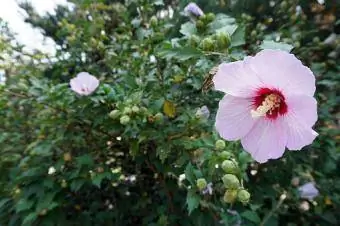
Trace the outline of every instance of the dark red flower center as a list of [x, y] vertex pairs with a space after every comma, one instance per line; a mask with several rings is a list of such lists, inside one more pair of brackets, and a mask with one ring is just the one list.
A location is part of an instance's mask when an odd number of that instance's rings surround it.
[[280, 91], [275, 89], [263, 88], [259, 88], [261, 89], [258, 89], [253, 100], [254, 105], [254, 109], [250, 112], [254, 118], [258, 117], [265, 116], [270, 119], [275, 119], [280, 115], [284, 115], [287, 111], [287, 105], [284, 97]]

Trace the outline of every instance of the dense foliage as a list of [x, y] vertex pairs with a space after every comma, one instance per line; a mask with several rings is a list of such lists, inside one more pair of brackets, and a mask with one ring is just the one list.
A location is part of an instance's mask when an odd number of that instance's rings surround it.
[[[339, 177], [340, 153], [337, 145], [339, 140], [338, 95], [340, 42], [339, 37], [339, 1], [329, 1], [321, 5], [316, 1], [225, 1], [197, 1], [206, 15], [199, 18], [185, 16], [182, 11], [188, 1], [137, 0], [121, 1], [99, 0], [72, 0], [72, 7], [58, 7], [55, 14], [38, 15], [29, 4], [21, 4], [28, 14], [27, 22], [42, 29], [45, 35], [53, 39], [58, 45], [55, 57], [40, 53], [26, 54], [20, 46], [11, 45], [12, 36], [4, 24], [0, 35], [1, 69], [5, 72], [6, 82], [0, 88], [0, 112], [1, 116], [0, 137], [0, 225], [277, 225], [338, 225], [340, 221], [340, 182]], [[299, 152], [286, 152], [281, 159], [262, 164], [255, 163], [238, 142], [223, 142], [214, 129], [215, 114], [222, 94], [210, 89], [210, 70], [223, 61], [231, 62], [268, 48], [290, 51], [312, 69], [316, 76], [319, 119], [316, 126], [319, 136], [312, 145]], [[80, 96], [69, 88], [69, 80], [84, 70], [101, 80], [97, 90], [89, 96]], [[314, 180], [320, 193], [313, 201], [300, 198], [296, 187]]]

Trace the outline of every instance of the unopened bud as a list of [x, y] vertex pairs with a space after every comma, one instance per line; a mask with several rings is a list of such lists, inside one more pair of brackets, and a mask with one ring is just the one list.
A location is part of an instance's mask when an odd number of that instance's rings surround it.
[[120, 123], [123, 125], [127, 125], [130, 121], [130, 117], [127, 115], [123, 115], [120, 119]]
[[231, 39], [229, 35], [229, 34], [223, 32], [219, 32], [221, 33], [218, 33], [216, 37], [217, 41], [217, 44], [218, 48], [224, 49], [229, 47], [231, 43]]
[[219, 157], [223, 158], [224, 159], [228, 159], [232, 157], [233, 155], [233, 154], [227, 151], [221, 151], [223, 152], [219, 153]]
[[229, 203], [234, 203], [237, 197], [238, 192], [236, 191], [238, 190], [227, 190], [225, 193], [223, 198], [224, 202]]
[[66, 152], [68, 153], [64, 153], [63, 158], [65, 162], [68, 162], [72, 160], [72, 156], [70, 152]]
[[215, 20], [215, 15], [212, 13], [208, 13], [206, 16], [206, 21], [209, 23]]
[[243, 203], [245, 204], [249, 202], [250, 198], [250, 193], [247, 191], [243, 189], [241, 190], [239, 190], [237, 196], [238, 200]]
[[64, 188], [68, 187], [67, 186], [67, 184], [66, 180], [63, 179], [61, 183], [61, 187]]
[[209, 37], [208, 37], [204, 39], [203, 39], [201, 43], [201, 48], [205, 51], [212, 51], [214, 50], [214, 46], [215, 46], [214, 40]]
[[155, 121], [159, 122], [163, 120], [164, 116], [161, 112], [158, 112], [154, 117]]
[[227, 173], [233, 174], [237, 173], [238, 169], [238, 167], [236, 163], [237, 162], [235, 162], [231, 160], [226, 160], [224, 161], [223, 161], [222, 165], [222, 169]]
[[114, 110], [110, 112], [109, 115], [110, 118], [115, 119], [119, 117], [120, 113], [120, 111], [118, 110]]
[[197, 20], [196, 23], [196, 27], [198, 30], [202, 30], [205, 26], [204, 22], [201, 20]]
[[150, 19], [150, 24], [152, 27], [156, 27], [158, 24], [158, 20], [156, 16], [152, 16]]
[[218, 150], [223, 150], [226, 146], [225, 141], [221, 140], [217, 140], [215, 144], [215, 148]]
[[188, 42], [189, 46], [193, 47], [197, 47], [199, 45], [200, 39], [197, 35], [191, 35], [189, 39], [188, 38]]
[[238, 189], [240, 187], [240, 183], [238, 178], [235, 175], [231, 174], [227, 174], [223, 176], [222, 179], [224, 186], [229, 189]]
[[141, 110], [140, 109], [138, 106], [133, 106], [132, 108], [132, 112], [137, 113]]
[[200, 191], [201, 190], [202, 190], [206, 188], [207, 184], [206, 180], [203, 178], [199, 178], [201, 179], [197, 179], [196, 184]]
[[132, 109], [129, 107], [125, 107], [123, 111], [123, 114], [131, 114], [132, 113]]

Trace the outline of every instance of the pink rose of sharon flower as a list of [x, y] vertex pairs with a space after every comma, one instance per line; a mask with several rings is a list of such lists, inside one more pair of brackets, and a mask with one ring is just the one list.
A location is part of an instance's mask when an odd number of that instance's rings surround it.
[[248, 57], [241, 61], [229, 63], [222, 63], [213, 79], [215, 89], [227, 93], [220, 102], [216, 117], [215, 126], [221, 137], [231, 141], [240, 139], [244, 149], [251, 154], [256, 161], [263, 163], [271, 159], [276, 159], [282, 156], [286, 147], [290, 150], [299, 150], [306, 145], [311, 144], [318, 134], [312, 128], [317, 119], [317, 103], [313, 96], [315, 91], [315, 78], [310, 69], [306, 67], [293, 55], [283, 51], [277, 50], [264, 50], [252, 57]]
[[78, 74], [77, 75], [75, 78], [71, 79], [70, 84], [72, 90], [80, 95], [85, 95], [85, 96], [89, 95], [95, 91], [99, 84], [99, 80], [95, 77], [86, 72], [82, 72]]

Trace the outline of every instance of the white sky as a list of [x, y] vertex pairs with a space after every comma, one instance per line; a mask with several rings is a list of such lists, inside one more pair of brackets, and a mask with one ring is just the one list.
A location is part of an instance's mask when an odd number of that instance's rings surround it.
[[[27, 50], [38, 49], [46, 53], [54, 54], [55, 50], [55, 45], [53, 41], [49, 39], [44, 40], [44, 39], [41, 33], [38, 29], [34, 29], [28, 24], [24, 22], [25, 12], [18, 7], [17, 2], [21, 2], [26, 0], [0, 0], [0, 17], [8, 23], [11, 30], [16, 34], [16, 38], [18, 42], [25, 45]], [[67, 4], [67, 0], [28, 0], [26, 1], [31, 2], [39, 14], [43, 14], [47, 12], [53, 12], [57, 4]]]

